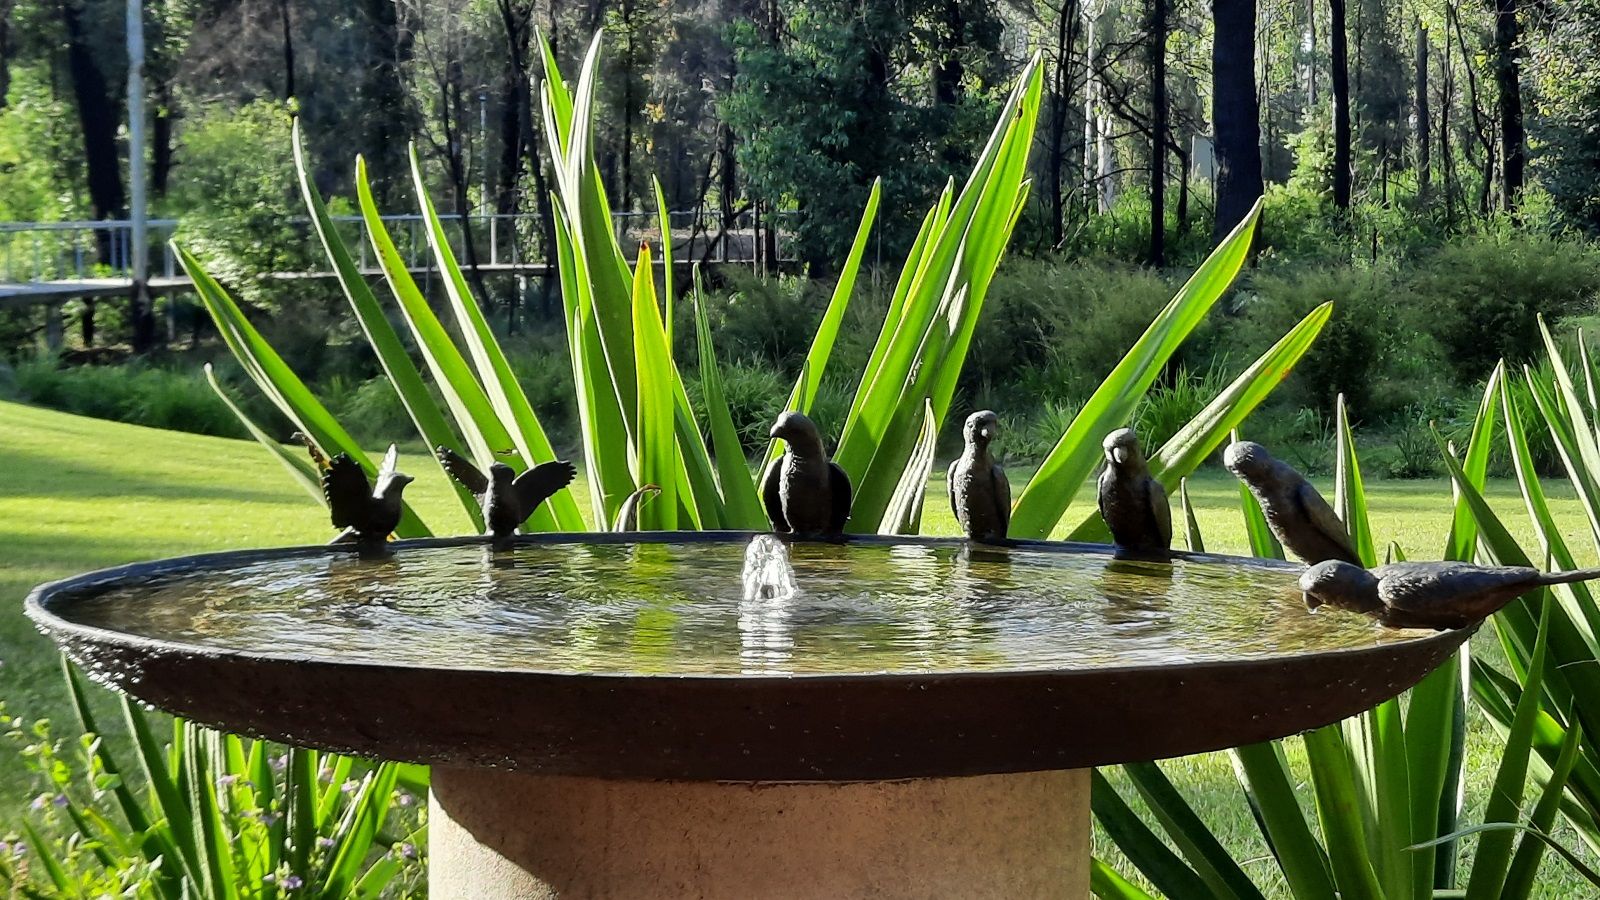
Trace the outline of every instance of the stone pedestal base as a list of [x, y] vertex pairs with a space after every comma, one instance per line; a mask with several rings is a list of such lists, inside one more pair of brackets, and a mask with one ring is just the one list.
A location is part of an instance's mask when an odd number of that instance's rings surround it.
[[431, 900], [728, 900], [978, 898], [1082, 900], [1088, 896], [1090, 848], [1089, 771], [1081, 770], [962, 778], [838, 784], [631, 782], [435, 767], [432, 774], [429, 892]]

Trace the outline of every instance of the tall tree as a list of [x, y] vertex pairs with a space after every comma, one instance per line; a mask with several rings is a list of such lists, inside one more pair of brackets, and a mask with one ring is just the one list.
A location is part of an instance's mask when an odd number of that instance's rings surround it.
[[1213, 85], [1212, 114], [1217, 171], [1214, 235], [1219, 237], [1228, 233], [1248, 212], [1254, 202], [1264, 192], [1260, 143], [1260, 116], [1255, 75], [1256, 0], [1213, 0], [1215, 28], [1212, 58]]
[[1046, 135], [1048, 150], [1044, 163], [1049, 187], [1051, 245], [1059, 246], [1063, 240], [1066, 216], [1067, 171], [1077, 171], [1068, 158], [1067, 133], [1072, 122], [1076, 81], [1074, 57], [1080, 20], [1079, 0], [1061, 0], [1059, 5], [1049, 7], [1055, 18], [1052, 31], [1050, 86], [1048, 100], [1049, 116]]
[[1170, 25], [1169, 0], [1147, 0], [1146, 49], [1148, 56], [1150, 125], [1150, 163], [1149, 167], [1151, 228], [1148, 256], [1151, 266], [1165, 265], [1165, 207], [1168, 118], [1167, 60], [1166, 49]]
[[1519, 202], [1525, 179], [1526, 145], [1520, 82], [1521, 76], [1519, 36], [1519, 0], [1495, 0], [1495, 26], [1494, 30], [1495, 76], [1498, 93], [1498, 107], [1503, 209], [1513, 211]]
[[1351, 150], [1350, 93], [1346, 4], [1345, 0], [1330, 0], [1331, 76], [1333, 103], [1334, 146], [1332, 179], [1334, 206], [1340, 210], [1349, 210], [1351, 203], [1352, 154]]
[[1415, 23], [1414, 87], [1415, 161], [1418, 199], [1425, 203], [1429, 198], [1431, 187], [1431, 127], [1429, 101], [1429, 49], [1427, 29], [1419, 18]]

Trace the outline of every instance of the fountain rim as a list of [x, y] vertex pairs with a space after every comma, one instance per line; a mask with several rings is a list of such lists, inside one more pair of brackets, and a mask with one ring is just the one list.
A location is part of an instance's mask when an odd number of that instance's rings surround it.
[[[146, 652], [278, 662], [300, 662], [340, 668], [380, 668], [554, 678], [672, 682], [804, 682], [820, 684], [902, 678], [917, 680], [978, 677], [989, 679], [1032, 678], [1049, 673], [1106, 676], [1179, 668], [1194, 671], [1238, 668], [1240, 660], [1214, 660], [1110, 666], [986, 669], [881, 670], [853, 672], [771, 673], [598, 672], [463, 665], [439, 666], [397, 661], [347, 661], [292, 652], [254, 651], [182, 642], [82, 624], [63, 617], [52, 607], [92, 593], [147, 578], [206, 571], [275, 560], [356, 553], [355, 544], [319, 544], [211, 552], [137, 562], [100, 569], [39, 584], [25, 597], [24, 612], [40, 631], [59, 643], [68, 637]], [[758, 531], [716, 530], [709, 531], [549, 532], [514, 536], [513, 547], [555, 544], [645, 544], [742, 543], [765, 534], [790, 542], [889, 546], [964, 547], [1001, 550], [1020, 549], [1049, 553], [1099, 555], [1139, 562], [1190, 561], [1294, 572], [1305, 568], [1286, 560], [1173, 550], [1164, 555], [1124, 553], [1113, 545], [1085, 542], [1014, 539], [1003, 545], [978, 543], [962, 538], [913, 535], [847, 535], [837, 540], [811, 540]], [[490, 545], [491, 537], [483, 535], [393, 540], [388, 546], [396, 551]], [[1246, 664], [1261, 665], [1284, 659], [1315, 657], [1359, 657], [1384, 653], [1385, 644], [1253, 657]], [[1460, 641], [1459, 630], [1475, 631], [1481, 622], [1464, 629], [1428, 632], [1410, 628], [1419, 636], [1400, 642], [1410, 646]]]

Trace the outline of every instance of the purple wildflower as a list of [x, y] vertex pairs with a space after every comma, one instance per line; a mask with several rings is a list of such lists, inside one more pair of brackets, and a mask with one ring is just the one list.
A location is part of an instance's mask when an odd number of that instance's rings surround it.
[[316, 843], [320, 848], [327, 849], [334, 847], [336, 842], [331, 838], [324, 836], [317, 838]]
[[270, 758], [270, 766], [276, 772], [282, 772], [286, 770], [288, 763], [287, 756], [283, 754], [275, 755]]
[[51, 795], [41, 793], [34, 798], [31, 803], [31, 809], [35, 811], [42, 810], [51, 799]]
[[416, 798], [409, 792], [403, 790], [398, 792], [397, 802], [402, 807], [410, 807], [416, 802]]
[[20, 857], [25, 855], [27, 851], [27, 843], [18, 840], [12, 847], [12, 852], [14, 856]]
[[302, 878], [296, 875], [287, 875], [283, 880], [282, 887], [286, 890], [296, 890], [302, 887], [304, 883]]
[[415, 860], [418, 856], [416, 846], [408, 842], [400, 844], [399, 849], [400, 854], [404, 859], [411, 860]]
[[68, 804], [68, 798], [63, 794], [57, 794], [52, 799], [52, 804], [58, 808], [65, 808]]
[[318, 780], [325, 784], [331, 783], [333, 778], [333, 768], [330, 766], [325, 766], [319, 771]]
[[239, 781], [239, 776], [235, 774], [226, 774], [217, 778], [217, 787], [220, 789], [225, 789], [233, 786]]

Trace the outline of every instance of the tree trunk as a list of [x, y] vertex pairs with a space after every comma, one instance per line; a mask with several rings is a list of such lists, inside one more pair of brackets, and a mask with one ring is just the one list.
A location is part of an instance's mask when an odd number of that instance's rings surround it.
[[1520, 86], [1518, 0], [1496, 0], [1495, 34], [1495, 73], [1498, 92], [1498, 113], [1500, 121], [1500, 156], [1502, 180], [1502, 208], [1509, 212], [1516, 210], [1525, 179], [1526, 143]]
[[287, 100], [296, 97], [294, 45], [292, 34], [292, 22], [290, 10], [290, 0], [279, 0], [281, 26], [283, 58], [284, 66], [284, 98]]
[[1223, 237], [1245, 217], [1264, 190], [1260, 144], [1260, 115], [1255, 79], [1256, 0], [1214, 0], [1215, 37], [1213, 43], [1213, 99], [1214, 147], [1216, 162], [1216, 197], [1214, 237]]
[[1165, 54], [1169, 23], [1168, 0], [1149, 0], [1146, 38], [1150, 79], [1149, 90], [1150, 114], [1150, 201], [1151, 229], [1148, 255], [1150, 264], [1157, 267], [1165, 265], [1165, 229], [1166, 149], [1168, 126], [1167, 63]]
[[959, 52], [965, 29], [960, 0], [945, 0], [944, 23], [947, 27], [949, 44], [934, 64], [933, 80], [934, 90], [934, 102], [938, 105], [952, 106], [960, 101], [962, 79], [964, 75], [964, 67], [959, 57]]
[[1315, 0], [1306, 0], [1306, 40], [1308, 56], [1311, 61], [1307, 66], [1306, 110], [1316, 107], [1319, 99], [1316, 61], [1318, 57], [1316, 10]]
[[10, 67], [13, 51], [11, 44], [11, 34], [10, 21], [14, 5], [13, 0], [0, 0], [0, 111], [7, 107], [7, 96], [11, 80]]
[[1049, 199], [1051, 214], [1051, 244], [1058, 248], [1064, 239], [1066, 211], [1066, 136], [1069, 123], [1069, 111], [1072, 106], [1072, 90], [1073, 82], [1071, 62], [1072, 49], [1076, 41], [1076, 26], [1079, 14], [1077, 0], [1063, 0], [1058, 12], [1055, 34], [1055, 60], [1050, 99], [1050, 119], [1048, 136], [1049, 152], [1046, 162], [1050, 192]]
[[623, 126], [621, 143], [620, 200], [618, 210], [625, 213], [632, 211], [632, 158], [635, 109], [636, 101], [634, 87], [636, 65], [633, 15], [634, 7], [632, 0], [623, 0], [622, 11], [624, 25], [623, 82], [622, 112]]
[[[67, 58], [84, 146], [87, 185], [92, 217], [97, 220], [120, 218], [126, 214], [126, 200], [116, 133], [121, 116], [119, 106], [110, 95], [106, 80], [96, 62], [81, 20], [81, 10], [71, 1], [60, 6], [67, 39]], [[108, 233], [101, 232], [98, 249], [100, 263], [111, 264], [113, 257], [113, 248]], [[85, 304], [89, 321], [88, 332], [92, 337], [92, 304]]]
[[1416, 124], [1416, 156], [1417, 194], [1419, 202], [1425, 204], [1429, 198], [1432, 177], [1431, 166], [1431, 128], [1429, 102], [1428, 67], [1429, 50], [1426, 29], [1419, 18], [1415, 24], [1415, 47], [1414, 115]]
[[394, 0], [363, 0], [364, 16], [367, 25], [366, 48], [368, 59], [359, 89], [362, 113], [359, 120], [365, 127], [361, 140], [373, 189], [381, 204], [393, 199], [394, 186], [407, 181], [406, 141], [410, 135], [408, 105], [401, 74], [402, 59], [409, 54], [410, 41], [409, 32], [402, 29]]
[[1351, 146], [1350, 95], [1345, 0], [1330, 0], [1332, 60], [1331, 64], [1334, 128], [1334, 154], [1332, 179], [1335, 208], [1348, 211], [1351, 204]]
[[151, 168], [151, 188], [155, 197], [164, 197], [167, 193], [173, 161], [173, 128], [176, 100], [169, 80], [164, 79], [155, 86], [156, 106], [151, 118], [152, 151]]

